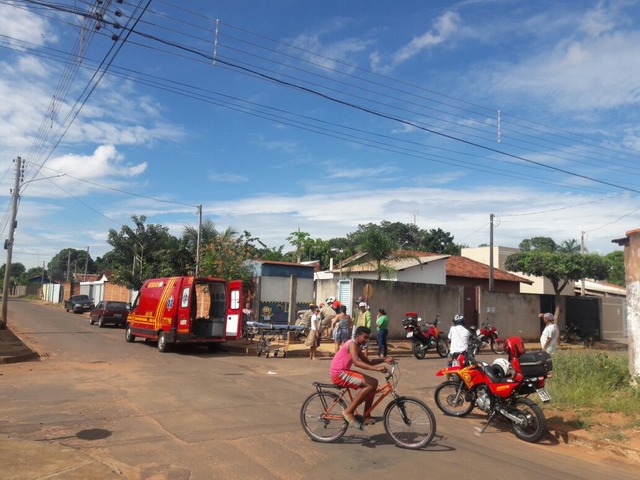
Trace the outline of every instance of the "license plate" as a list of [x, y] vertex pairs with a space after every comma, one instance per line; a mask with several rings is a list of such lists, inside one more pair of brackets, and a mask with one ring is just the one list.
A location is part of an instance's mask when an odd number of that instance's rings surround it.
[[407, 338], [412, 338], [413, 336], [413, 332], [411, 331], [409, 332], [407, 332]]
[[551, 400], [551, 398], [549, 394], [544, 387], [540, 389], [536, 389], [537, 393], [538, 394], [541, 401], [543, 402], [547, 402]]
[[121, 316], [121, 314], [114, 314], [114, 318], [120, 318]]

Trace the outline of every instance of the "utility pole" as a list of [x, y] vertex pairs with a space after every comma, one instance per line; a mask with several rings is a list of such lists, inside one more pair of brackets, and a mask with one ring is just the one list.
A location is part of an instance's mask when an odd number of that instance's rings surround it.
[[[584, 245], [584, 236], [585, 232], [581, 230], [581, 236], [580, 253], [583, 254], [585, 250]], [[585, 280], [583, 277], [581, 280], [581, 295], [585, 297]]]
[[196, 252], [196, 258], [195, 273], [195, 277], [199, 276], [200, 252], [201, 233], [202, 215], [202, 205], [197, 205], [198, 219], [197, 239]]
[[16, 226], [16, 220], [19, 196], [19, 192], [20, 184], [23, 179], [22, 161], [21, 157], [17, 157], [15, 161], [16, 165], [16, 176], [13, 190], [12, 191], [12, 207], [11, 218], [9, 226], [9, 237], [5, 244], [7, 251], [7, 257], [5, 267], [5, 271], [3, 287], [2, 304], [0, 324], [0, 329], [7, 329], [7, 306], [9, 285], [9, 281], [11, 273], [12, 251], [14, 238], [14, 234]]
[[493, 291], [494, 283], [494, 241], [493, 237], [494, 223], [494, 214], [490, 214], [490, 240], [489, 263], [489, 292]]
[[87, 279], [88, 266], [89, 250], [89, 246], [88, 245], [85, 261], [84, 276], [84, 280], [86, 283]]
[[71, 253], [70, 249], [68, 249], [68, 257], [67, 268], [66, 281], [69, 282], [70, 272]]

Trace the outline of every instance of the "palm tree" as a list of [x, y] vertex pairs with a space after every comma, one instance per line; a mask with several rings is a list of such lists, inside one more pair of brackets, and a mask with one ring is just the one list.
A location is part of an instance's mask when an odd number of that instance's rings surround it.
[[559, 253], [564, 253], [573, 254], [581, 252], [581, 247], [579, 243], [574, 239], [570, 239], [572, 240], [567, 240], [563, 241], [561, 245], [557, 248]]
[[361, 253], [366, 253], [361, 264], [369, 264], [373, 266], [377, 274], [377, 279], [381, 280], [383, 276], [390, 278], [394, 272], [393, 268], [388, 265], [389, 261], [399, 258], [397, 254], [398, 246], [397, 242], [391, 237], [383, 232], [380, 228], [373, 226], [363, 231], [358, 239], [357, 246], [357, 251]]

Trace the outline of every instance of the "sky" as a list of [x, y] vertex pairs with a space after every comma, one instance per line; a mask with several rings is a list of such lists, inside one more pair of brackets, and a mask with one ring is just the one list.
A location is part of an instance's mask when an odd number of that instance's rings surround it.
[[0, 197], [2, 238], [8, 238], [17, 157], [24, 163], [12, 258], [29, 268], [46, 264], [63, 248], [88, 249], [94, 259], [111, 250], [106, 241], [109, 230], [132, 224], [131, 215], [146, 216], [147, 223], [165, 225], [174, 236], [181, 236], [186, 226], [198, 227], [198, 209], [221, 230], [247, 231], [270, 247], [293, 250], [286, 237], [298, 230], [326, 240], [347, 235], [366, 223], [401, 222], [452, 233], [456, 243], [473, 247], [489, 243], [492, 217], [494, 245], [516, 247], [523, 239], [541, 236], [583, 242], [586, 251], [604, 254], [621, 249], [611, 241], [640, 226], [640, 52], [640, 2], [631, 0], [573, 2], [498, 0], [374, 2], [290, 0], [258, 1], [98, 0], [19, 1], [0, 0]]

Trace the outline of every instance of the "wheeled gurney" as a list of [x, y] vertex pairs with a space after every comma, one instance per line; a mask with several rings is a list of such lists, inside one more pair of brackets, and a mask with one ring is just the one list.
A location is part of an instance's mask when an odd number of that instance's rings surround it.
[[[286, 342], [288, 332], [297, 331], [304, 331], [305, 327], [301, 325], [275, 324], [249, 321], [247, 325], [248, 332], [251, 337], [258, 336], [257, 355], [260, 356], [264, 353], [267, 359], [272, 352], [274, 357], [277, 357], [279, 353], [282, 353], [282, 357], [286, 357]], [[275, 349], [271, 347], [275, 344]]]

